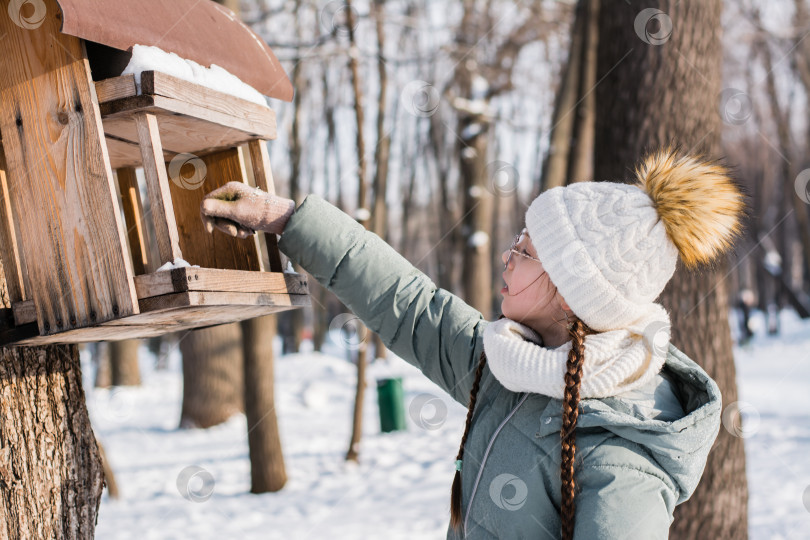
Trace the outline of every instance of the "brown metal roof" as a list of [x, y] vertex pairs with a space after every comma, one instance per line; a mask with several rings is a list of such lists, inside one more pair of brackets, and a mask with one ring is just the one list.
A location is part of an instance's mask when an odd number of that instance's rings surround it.
[[269, 97], [291, 101], [293, 96], [293, 87], [277, 58], [265, 42], [234, 16], [230, 10], [210, 0], [57, 0], [63, 14], [62, 32], [67, 34], [122, 50], [128, 50], [135, 44], [156, 46], [207, 67], [214, 63], [224, 68]]

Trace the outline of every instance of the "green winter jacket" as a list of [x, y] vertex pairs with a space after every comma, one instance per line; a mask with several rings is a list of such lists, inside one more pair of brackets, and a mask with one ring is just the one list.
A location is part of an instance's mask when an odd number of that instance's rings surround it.
[[[721, 395], [717, 384], [694, 362], [671, 344], [664, 368], [647, 388], [612, 398], [582, 400], [577, 430], [575, 538], [579, 540], [616, 539], [666, 539], [676, 505], [690, 498], [704, 470], [707, 455], [720, 429]], [[481, 351], [483, 330], [489, 321], [458, 297], [437, 286], [383, 240], [319, 196], [311, 193], [295, 210], [280, 237], [279, 248], [334, 294], [377, 334], [391, 351], [415, 366], [466, 408]], [[562, 401], [539, 394], [512, 392], [503, 387], [485, 367], [464, 455], [462, 471], [462, 529], [457, 532], [448, 527], [447, 538], [545, 538], [560, 539], [560, 440]], [[455, 455], [448, 455], [448, 503], [453, 472]]]

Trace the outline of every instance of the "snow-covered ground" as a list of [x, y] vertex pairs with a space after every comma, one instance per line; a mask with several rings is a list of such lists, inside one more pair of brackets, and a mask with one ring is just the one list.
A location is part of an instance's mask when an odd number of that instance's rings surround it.
[[[82, 357], [88, 404], [93, 425], [113, 466], [120, 491], [120, 499], [102, 498], [96, 538], [217, 538], [444, 538], [449, 514], [449, 493], [454, 471], [453, 465], [467, 412], [411, 366], [395, 356], [369, 365], [360, 465], [347, 464], [343, 459], [350, 436], [355, 370], [340, 344], [330, 342], [324, 354], [311, 352], [276, 357], [276, 401], [288, 482], [279, 493], [250, 495], [246, 417], [238, 415], [222, 425], [206, 430], [178, 430], [182, 390], [179, 350], [169, 351], [167, 372], [154, 370], [155, 359], [144, 346], [141, 350], [142, 387], [103, 390], [92, 388], [92, 367], [85, 352]], [[772, 338], [760, 330], [749, 345], [735, 349], [745, 431], [750, 498], [750, 530], [752, 540], [810, 538], [810, 324], [787, 311], [781, 314], [783, 334]], [[408, 430], [402, 432], [380, 433], [375, 380], [392, 375], [403, 377]], [[761, 315], [752, 319], [763, 329]]]
[[781, 334], [777, 336], [767, 336], [762, 313], [753, 315], [752, 323], [757, 327], [755, 337], [746, 345], [735, 349], [740, 404], [739, 409], [743, 417], [743, 431], [741, 435], [745, 437], [747, 475], [749, 483], [749, 530], [751, 540], [810, 539], [810, 321], [799, 319], [794, 312], [785, 310], [780, 314]]

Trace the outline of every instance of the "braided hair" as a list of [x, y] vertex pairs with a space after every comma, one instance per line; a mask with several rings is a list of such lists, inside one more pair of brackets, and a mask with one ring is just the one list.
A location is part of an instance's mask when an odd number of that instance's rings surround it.
[[[586, 335], [594, 333], [586, 324], [577, 317], [573, 317], [573, 324], [568, 328], [572, 339], [572, 347], [568, 354], [565, 377], [565, 386], [562, 415], [563, 421], [561, 432], [561, 530], [563, 540], [573, 540], [575, 508], [574, 462], [576, 449], [576, 434], [575, 430], [579, 411], [580, 389], [585, 350], [584, 340]], [[462, 459], [484, 367], [486, 363], [486, 355], [482, 350], [471, 391], [465, 427], [457, 457], [457, 465], [451, 492], [451, 526], [457, 530], [461, 525], [461, 473], [459, 465]]]

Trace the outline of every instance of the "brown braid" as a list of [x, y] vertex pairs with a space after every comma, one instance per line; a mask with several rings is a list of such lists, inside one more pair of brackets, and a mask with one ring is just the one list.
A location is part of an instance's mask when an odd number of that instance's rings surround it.
[[[457, 460], [463, 459], [464, 448], [470, 427], [480, 382], [486, 361], [486, 356], [484, 351], [482, 350], [477, 368], [475, 374], [475, 379], [470, 394], [470, 400], [466, 420], [465, 428], [457, 456]], [[451, 526], [457, 530], [461, 524], [461, 472], [456, 470], [451, 493]]]
[[561, 437], [561, 527], [563, 540], [573, 540], [575, 517], [575, 497], [574, 464], [576, 448], [576, 434], [575, 430], [579, 413], [580, 389], [585, 350], [584, 338], [587, 334], [594, 333], [579, 319], [574, 317], [574, 322], [570, 332], [573, 338], [566, 365]]
[[[574, 324], [569, 331], [573, 339], [572, 348], [569, 353], [565, 378], [566, 385], [564, 398], [563, 425], [561, 434], [563, 455], [561, 475], [562, 485], [562, 518], [563, 540], [573, 539], [574, 519], [574, 488], [573, 469], [575, 449], [575, 428], [578, 414], [579, 390], [584, 359], [584, 336], [595, 332], [574, 316]], [[486, 353], [482, 350], [471, 390], [465, 428], [456, 460], [462, 459], [480, 384], [486, 360]], [[461, 472], [456, 470], [451, 492], [451, 526], [457, 530], [461, 525], [462, 520], [461, 503]], [[570, 433], [569, 437], [564, 437], [564, 433]], [[505, 318], [502, 314], [498, 319]]]

